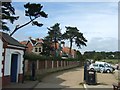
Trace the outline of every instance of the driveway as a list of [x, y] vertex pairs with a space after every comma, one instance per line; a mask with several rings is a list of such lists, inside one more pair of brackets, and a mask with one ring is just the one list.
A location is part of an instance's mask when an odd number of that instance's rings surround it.
[[67, 70], [51, 74], [52, 75], [49, 75], [42, 79], [42, 83], [41, 81], [35, 88], [61, 88], [63, 90], [69, 88], [83, 88], [83, 86], [79, 84], [83, 82], [83, 69], [81, 68], [75, 68], [73, 69]]

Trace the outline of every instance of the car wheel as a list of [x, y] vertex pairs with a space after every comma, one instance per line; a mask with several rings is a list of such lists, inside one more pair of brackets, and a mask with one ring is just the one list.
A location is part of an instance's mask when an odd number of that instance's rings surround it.
[[106, 70], [107, 74], [108, 73], [112, 72], [110, 70]]

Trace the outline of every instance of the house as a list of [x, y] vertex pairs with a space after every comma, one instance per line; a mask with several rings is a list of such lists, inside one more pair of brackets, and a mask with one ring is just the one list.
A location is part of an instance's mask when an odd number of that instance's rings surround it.
[[[65, 46], [65, 43], [63, 43], [62, 50], [62, 56], [64, 56], [64, 55], [69, 57], [70, 51], [70, 48]], [[76, 50], [75, 49], [71, 49], [71, 55], [70, 56], [73, 58], [77, 57], [76, 56]]]
[[[70, 49], [69, 47], [63, 47], [62, 49], [62, 53], [68, 55], [69, 57], [69, 53]], [[71, 57], [74, 58], [76, 57], [76, 50], [72, 49], [71, 52]]]
[[[70, 55], [69, 51], [70, 53], [70, 48], [65, 46], [65, 42], [61, 41], [63, 42], [57, 42], [56, 45], [56, 54], [62, 56], [62, 57], [65, 56], [69, 56], [67, 57], [71, 56], [73, 58], [76, 58], [76, 50], [75, 49], [71, 49], [71, 55]], [[53, 42], [52, 47], [55, 48], [55, 43], [54, 44]], [[53, 51], [53, 53], [54, 53], [54, 52]]]
[[32, 39], [30, 36], [28, 41], [24, 41], [20, 42], [22, 45], [23, 43], [23, 45], [28, 47], [26, 50], [27, 53], [31, 53], [32, 52], [36, 54], [39, 54], [43, 52], [43, 47], [42, 43], [43, 45], [43, 40], [38, 38], [36, 39]]
[[0, 78], [2, 81], [2, 86], [4, 86], [10, 84], [11, 82], [13, 83], [22, 82], [23, 76], [23, 62], [24, 58], [23, 58], [25, 47], [25, 46], [21, 44], [16, 40], [8, 35], [8, 34], [1, 32], [0, 33]]

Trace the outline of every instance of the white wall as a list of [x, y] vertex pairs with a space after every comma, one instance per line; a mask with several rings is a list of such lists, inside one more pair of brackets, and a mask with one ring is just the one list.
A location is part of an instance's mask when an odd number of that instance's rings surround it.
[[10, 49], [6, 49], [5, 57], [5, 61], [4, 72], [5, 77], [6, 75], [10, 75], [11, 71], [10, 73], [11, 69], [11, 55], [14, 54], [18, 54], [18, 74], [22, 74], [23, 72], [22, 67], [23, 69], [23, 55], [25, 53], [21, 50]]
[[3, 58], [2, 54], [3, 50], [3, 43], [1, 39], [0, 40], [0, 77], [2, 77], [2, 69], [3, 67], [2, 62]]

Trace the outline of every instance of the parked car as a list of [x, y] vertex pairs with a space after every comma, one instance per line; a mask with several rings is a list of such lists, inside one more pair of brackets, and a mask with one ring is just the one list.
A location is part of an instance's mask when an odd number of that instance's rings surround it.
[[94, 63], [90, 65], [89, 68], [90, 70], [94, 70], [98, 72], [103, 72], [112, 73], [114, 70], [112, 67], [106, 64], [100, 63]]
[[[97, 64], [101, 64], [108, 68], [109, 67], [113, 69], [114, 72], [115, 68], [112, 64], [105, 62], [96, 61], [95, 63]], [[105, 69], [105, 71], [106, 71], [106, 70]]]

